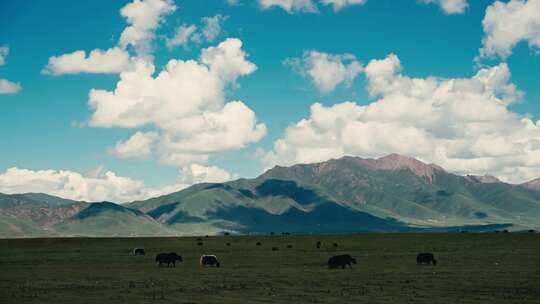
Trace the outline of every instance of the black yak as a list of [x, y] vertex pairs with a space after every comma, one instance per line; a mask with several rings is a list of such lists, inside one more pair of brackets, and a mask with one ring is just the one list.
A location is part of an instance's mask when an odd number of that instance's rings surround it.
[[352, 264], [356, 264], [357, 262], [355, 258], [348, 254], [343, 254], [345, 255], [340, 255], [334, 256], [328, 259], [328, 267], [331, 268], [337, 268], [341, 267], [343, 270], [347, 265], [351, 268], [352, 268]]
[[202, 255], [200, 258], [200, 266], [211, 266], [220, 267], [220, 263], [215, 255]]
[[277, 247], [272, 247], [272, 249], [270, 250], [275, 251], [279, 251], [279, 248]]
[[432, 263], [434, 267], [435, 266], [437, 262], [432, 253], [419, 253], [416, 260], [417, 262], [417, 264], [428, 264]]
[[156, 263], [159, 263], [159, 267], [163, 266], [161, 265], [165, 263], [166, 263], [168, 268], [169, 267], [171, 263], [172, 264], [174, 268], [175, 266], [176, 261], [182, 262], [183, 261], [182, 257], [173, 252], [169, 253], [161, 253], [157, 255], [155, 259]]
[[261, 242], [257, 242], [256, 245], [256, 246], [260, 246], [263, 244]]
[[133, 254], [136, 255], [145, 255], [145, 252], [143, 248], [134, 248], [133, 250]]
[[290, 248], [288, 249], [293, 248], [293, 246], [289, 244], [288, 246], [287, 244], [287, 248]]

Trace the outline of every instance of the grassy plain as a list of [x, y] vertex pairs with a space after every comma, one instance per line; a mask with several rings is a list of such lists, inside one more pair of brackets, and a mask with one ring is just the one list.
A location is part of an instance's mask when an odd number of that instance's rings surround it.
[[[367, 234], [332, 236], [229, 236], [203, 238], [203, 246], [198, 246], [195, 237], [169, 238], [120, 238], [20, 239], [0, 240], [0, 303], [131, 303], [383, 303], [539, 303], [540, 295], [540, 233], [496, 233], [471, 234]], [[358, 264], [351, 269], [327, 269], [326, 262], [329, 256], [348, 252], [357, 258]], [[155, 253], [173, 251], [181, 254], [185, 260], [175, 268], [159, 268], [154, 262]], [[198, 257], [204, 253], [217, 255], [222, 264], [221, 268], [201, 268], [198, 264]], [[425, 251], [433, 252], [438, 261], [438, 266], [418, 266], [415, 261], [416, 253]], [[147, 256], [133, 256], [130, 251], [135, 247], [144, 247]], [[315, 245], [319, 239], [323, 245], [319, 250]], [[271, 247], [279, 247], [280, 251], [272, 251]], [[256, 241], [262, 242], [262, 246], [255, 246]]]

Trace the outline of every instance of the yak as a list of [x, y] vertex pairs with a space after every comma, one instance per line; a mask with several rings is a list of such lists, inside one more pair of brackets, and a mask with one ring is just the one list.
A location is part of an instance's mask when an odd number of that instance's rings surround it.
[[416, 260], [417, 262], [417, 264], [428, 264], [432, 263], [434, 267], [435, 266], [437, 262], [432, 253], [419, 253]]
[[215, 255], [202, 255], [200, 258], [200, 266], [214, 266], [219, 268], [220, 267], [220, 263]]
[[133, 251], [133, 255], [145, 255], [145, 252], [143, 248], [134, 248]]
[[356, 264], [357, 262], [355, 258], [348, 254], [343, 254], [345, 255], [340, 255], [334, 256], [328, 259], [328, 267], [331, 268], [337, 268], [341, 267], [343, 270], [347, 265], [351, 268], [352, 268], [352, 264]]
[[169, 253], [159, 253], [156, 257], [155, 259], [156, 263], [159, 263], [159, 267], [163, 266], [162, 265], [162, 264], [166, 263], [168, 268], [169, 267], [171, 263], [172, 264], [174, 268], [175, 266], [176, 261], [182, 262], [183, 261], [182, 257], [173, 252]]

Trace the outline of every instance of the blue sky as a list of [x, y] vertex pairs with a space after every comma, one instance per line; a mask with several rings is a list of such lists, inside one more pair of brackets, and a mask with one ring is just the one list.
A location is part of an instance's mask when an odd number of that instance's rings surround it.
[[[174, 164], [164, 162], [158, 148], [144, 157], [119, 157], [109, 151], [119, 142], [124, 142], [137, 132], [158, 132], [157, 147], [171, 127], [158, 127], [152, 122], [130, 127], [88, 125], [95, 113], [89, 105], [89, 92], [93, 89], [113, 91], [119, 81], [121, 71], [110, 73], [83, 72], [69, 73], [44, 73], [50, 58], [78, 51], [106, 50], [117, 46], [123, 31], [129, 24], [119, 11], [132, 1], [1, 1], [0, 6], [0, 45], [10, 49], [0, 70], [0, 78], [21, 85], [18, 93], [0, 94], [0, 135], [2, 142], [0, 153], [0, 192], [29, 191], [39, 190], [71, 197], [93, 199], [88, 194], [70, 193], [58, 179], [62, 174], [53, 173], [47, 177], [34, 173], [40, 170], [64, 170], [97, 179], [108, 170], [119, 176], [142, 182], [147, 189], [175, 184], [184, 186], [193, 182], [234, 177], [253, 177], [269, 166], [323, 160], [325, 156], [334, 157], [351, 154], [363, 157], [377, 157], [393, 151], [440, 163], [455, 173], [494, 174], [512, 182], [520, 182], [535, 176], [540, 177], [540, 162], [532, 154], [540, 149], [533, 144], [539, 139], [540, 125], [534, 130], [514, 126], [520, 119], [527, 118], [535, 125], [540, 117], [540, 59], [536, 37], [525, 34], [510, 38], [511, 54], [503, 54], [504, 43], [496, 32], [486, 32], [482, 25], [488, 7], [495, 6], [494, 1], [468, 1], [463, 12], [447, 12], [437, 3], [425, 4], [415, 0], [370, 0], [360, 5], [349, 5], [337, 11], [315, 1], [317, 13], [265, 4], [261, 1], [242, 1], [236, 6], [224, 0], [207, 0], [163, 1], [176, 8], [159, 17], [158, 25], [151, 30], [151, 50], [139, 51], [133, 42], [124, 48], [131, 58], [143, 58], [154, 65], [157, 75], [171, 59], [198, 60], [203, 49], [217, 46], [231, 37], [242, 41], [243, 60], [257, 66], [255, 71], [239, 72], [237, 80], [225, 81], [223, 92], [224, 104], [239, 99], [256, 117], [256, 124], [264, 124], [264, 135], [249, 129], [252, 139], [231, 145], [229, 149], [214, 147], [207, 160]], [[421, 128], [401, 119], [406, 113], [396, 119], [411, 138], [426, 137], [430, 148], [416, 150], [398, 145], [370, 145], [364, 142], [351, 143], [349, 139], [325, 141], [330, 131], [313, 123], [306, 129], [293, 127], [302, 119], [315, 120], [309, 108], [318, 101], [330, 117], [335, 106], [351, 100], [356, 106], [346, 111], [364, 111], [363, 106], [411, 94], [379, 87], [390, 84], [376, 83], [375, 59], [387, 65], [390, 53], [399, 57], [399, 66], [390, 82], [397, 83], [404, 79], [438, 79], [442, 88], [446, 79], [471, 79], [481, 70], [505, 66], [501, 75], [511, 74], [510, 78], [497, 84], [502, 89], [513, 83], [519, 92], [500, 97], [498, 88], [482, 88], [481, 97], [497, 91], [494, 112], [508, 111], [502, 117], [491, 116], [489, 128], [472, 137], [465, 135], [445, 150], [445, 158], [439, 158], [441, 141]], [[362, 68], [347, 80], [337, 80], [337, 86], [322, 91], [315, 79], [323, 76], [310, 70], [315, 63], [310, 51], [337, 57], [323, 57], [339, 64], [355, 61]], [[200, 36], [204, 27], [203, 17], [221, 16], [215, 38], [189, 38], [185, 45], [165, 46], [179, 26], [195, 25]], [[502, 7], [489, 21], [495, 24], [513, 16], [509, 6], [519, 4], [537, 14], [536, 0], [525, 2], [514, 0], [497, 3]], [[481, 144], [496, 148], [503, 141], [524, 151], [512, 150], [505, 154], [489, 152]], [[320, 141], [307, 142], [296, 139], [293, 133], [310, 134], [321, 130]], [[9, 175], [7, 169], [13, 167], [30, 170], [31, 178]], [[487, 36], [497, 42], [488, 55], [479, 55]], [[470, 153], [456, 152], [451, 149], [465, 142], [479, 148]], [[146, 192], [137, 188], [134, 195], [119, 196], [111, 195], [113, 199], [128, 200]], [[326, 146], [343, 145], [337, 151], [317, 153]], [[287, 152], [279, 151], [274, 145], [279, 139], [287, 145]], [[492, 131], [505, 128], [505, 123], [516, 129], [510, 133]], [[452, 124], [459, 116], [433, 122]], [[525, 21], [523, 27], [540, 28], [537, 23]], [[473, 111], [481, 117], [484, 105], [479, 104]], [[358, 116], [351, 126], [369, 119]], [[442, 98], [450, 104], [457, 95]], [[425, 95], [421, 101], [415, 96], [415, 102], [429, 102]], [[31, 186], [37, 178], [41, 188]], [[520, 162], [510, 157], [520, 153]], [[202, 166], [195, 173], [192, 164]], [[180, 144], [194, 138], [192, 134]], [[317, 73], [333, 73], [329, 69]]]

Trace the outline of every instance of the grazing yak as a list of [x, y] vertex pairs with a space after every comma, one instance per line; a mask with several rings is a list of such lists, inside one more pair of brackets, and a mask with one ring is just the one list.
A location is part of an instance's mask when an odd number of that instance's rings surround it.
[[293, 248], [293, 246], [289, 244], [288, 246], [287, 244], [287, 248], [290, 248], [288, 249]]
[[182, 262], [183, 261], [182, 257], [173, 252], [169, 253], [161, 253], [157, 255], [155, 259], [156, 263], [159, 263], [159, 267], [163, 266], [161, 265], [165, 263], [166, 263], [168, 268], [169, 267], [171, 263], [172, 264], [174, 268], [175, 266], [176, 261]]
[[435, 266], [437, 262], [432, 253], [419, 253], [416, 260], [417, 262], [417, 264], [428, 264], [432, 263], [434, 267]]
[[200, 258], [200, 266], [206, 267], [207, 266], [214, 266], [219, 268], [220, 267], [220, 263], [215, 255], [202, 255]]
[[338, 244], [337, 243], [333, 243], [333, 247], [338, 247]]
[[357, 264], [357, 262], [355, 258], [348, 254], [343, 254], [345, 255], [340, 255], [334, 256], [328, 259], [328, 267], [331, 268], [337, 268], [341, 267], [343, 270], [347, 265], [351, 268], [352, 268], [352, 264]]
[[133, 255], [145, 255], [145, 252], [143, 248], [134, 248], [133, 251]]
[[261, 242], [257, 242], [256, 245], [256, 246], [260, 246], [263, 244]]
[[270, 250], [275, 251], [279, 251], [279, 248], [277, 247], [272, 247], [272, 249]]
[[316, 248], [320, 249], [318, 248], [320, 248], [322, 243], [320, 242], [322, 241], [317, 241], [316, 246]]

